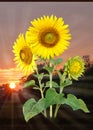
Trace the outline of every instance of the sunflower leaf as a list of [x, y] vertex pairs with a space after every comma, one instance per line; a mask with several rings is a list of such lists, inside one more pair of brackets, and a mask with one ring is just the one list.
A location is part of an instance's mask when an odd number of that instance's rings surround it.
[[23, 106], [23, 112], [26, 122], [32, 118], [33, 117], [37, 115], [43, 111], [51, 105], [58, 104], [64, 104], [65, 97], [64, 99], [63, 95], [64, 97], [64, 94], [58, 94], [55, 89], [51, 88], [49, 88], [46, 93], [46, 94], [45, 98], [40, 99], [37, 103], [35, 100], [36, 99], [29, 99]]
[[45, 98], [40, 99], [37, 103], [35, 100], [36, 99], [29, 99], [23, 106], [23, 112], [26, 122], [30, 119], [35, 116], [41, 112], [45, 109]]
[[42, 80], [44, 76], [44, 73], [40, 73], [42, 74], [36, 74], [32, 75], [34, 76], [40, 80]]
[[[52, 82], [52, 87], [54, 88], [58, 88], [59, 87], [58, 83], [57, 83], [53, 81]], [[49, 87], [50, 85], [50, 81], [47, 81], [46, 83], [46, 87]]]
[[52, 59], [51, 58], [50, 62], [56, 65], [60, 64], [61, 62], [62, 64], [63, 59], [61, 58], [57, 58], [59, 59], [54, 59], [56, 60]]
[[45, 66], [44, 69], [48, 71], [50, 73], [52, 73], [54, 68], [54, 67]]
[[40, 88], [38, 87], [33, 87], [34, 90], [40, 90]]
[[45, 87], [49, 87], [50, 85], [50, 81], [47, 81]]
[[70, 105], [68, 106], [72, 107], [73, 110], [77, 110], [80, 109], [84, 111], [85, 112], [89, 112], [89, 111], [86, 105], [82, 99], [77, 99], [77, 97], [72, 94], [68, 94], [67, 97], [66, 101], [65, 99], [65, 104]]
[[50, 106], [50, 105], [59, 104], [64, 104], [65, 100], [64, 96], [63, 98], [64, 94], [62, 93], [63, 94], [58, 94], [54, 88], [49, 88], [46, 93], [46, 97], [45, 95], [46, 101], [46, 108]]
[[80, 109], [87, 113], [89, 112], [89, 111], [86, 105], [82, 99], [78, 99], [78, 100], [80, 104]]
[[23, 85], [23, 88], [27, 88], [27, 87], [35, 85], [35, 81], [33, 80], [31, 80], [27, 82]]
[[72, 84], [72, 81], [71, 80], [67, 78], [65, 81], [66, 82], [61, 82], [61, 86], [59, 86], [63, 88]]
[[28, 120], [27, 116], [31, 109], [36, 103], [35, 99], [31, 98], [32, 99], [27, 100], [23, 106], [23, 114], [26, 121], [28, 121]]
[[52, 81], [52, 87], [54, 88], [58, 88], [59, 86], [57, 82]]
[[73, 96], [75, 95], [69, 94], [68, 93], [67, 98], [65, 98], [63, 92], [62, 94], [58, 94], [54, 88], [49, 88], [46, 92], [45, 98], [40, 99], [37, 103], [35, 100], [36, 99], [29, 99], [23, 106], [23, 113], [26, 121], [30, 120], [31, 118], [37, 115], [43, 111], [50, 106], [56, 104], [61, 104], [59, 105], [64, 104], [66, 104], [70, 106], [70, 108], [71, 106], [73, 110], [77, 110], [80, 109], [84, 111], [85, 112], [89, 112], [89, 111], [86, 105], [83, 100], [79, 99], [76, 98], [78, 97]]
[[44, 77], [49, 77], [49, 74], [44, 74]]

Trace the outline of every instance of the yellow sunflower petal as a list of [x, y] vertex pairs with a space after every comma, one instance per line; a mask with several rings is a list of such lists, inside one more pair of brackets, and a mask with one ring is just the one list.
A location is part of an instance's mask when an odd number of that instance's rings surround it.
[[83, 75], [83, 74], [85, 70], [85, 64], [82, 58], [78, 56], [76, 56], [72, 58], [69, 58], [66, 64], [65, 69], [67, 72], [70, 78], [72, 78], [76, 80]]
[[[70, 43], [71, 42], [66, 42], [69, 41], [71, 38], [71, 34], [69, 32], [68, 26], [70, 25], [65, 25], [64, 22], [63, 18], [57, 18], [56, 16], [50, 15], [52, 16], [44, 16], [40, 18], [36, 19], [32, 21], [31, 22], [32, 26], [29, 27], [27, 32], [26, 33], [26, 38], [29, 43], [30, 46], [32, 47], [33, 53], [38, 55], [43, 58], [47, 59], [54, 58], [54, 56], [57, 56], [63, 53], [67, 48]], [[59, 48], [61, 49], [58, 49]]]
[[[32, 72], [36, 69], [36, 62], [35, 64], [36, 57], [33, 55], [32, 50], [28, 43], [26, 41], [23, 34], [20, 34], [18, 37], [18, 39], [16, 41], [15, 43], [14, 41], [13, 52], [15, 56], [14, 60], [17, 65], [17, 67], [21, 69], [23, 71], [24, 75], [28, 75], [32, 73], [30, 72]], [[34, 67], [34, 70], [33, 69]]]

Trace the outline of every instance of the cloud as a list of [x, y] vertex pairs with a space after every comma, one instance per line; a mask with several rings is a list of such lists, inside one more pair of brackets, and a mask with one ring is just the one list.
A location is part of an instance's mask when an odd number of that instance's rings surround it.
[[7, 82], [14, 81], [18, 81], [22, 76], [23, 78], [23, 74], [16, 68], [11, 68], [9, 69], [0, 69], [0, 84], [9, 83]]

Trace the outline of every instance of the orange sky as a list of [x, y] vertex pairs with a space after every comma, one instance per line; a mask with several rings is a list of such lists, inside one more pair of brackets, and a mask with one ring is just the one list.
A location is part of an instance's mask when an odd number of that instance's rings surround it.
[[10, 83], [11, 81], [18, 82], [21, 77], [23, 77], [23, 75], [19, 70], [15, 68], [10, 68], [12, 69], [0, 69], [0, 85], [6, 83]]
[[63, 17], [65, 24], [69, 24], [70, 34], [71, 32], [72, 38], [71, 43], [67, 50], [61, 55], [59, 55], [63, 58], [63, 62], [64, 62], [70, 57], [77, 56], [77, 55], [81, 56], [86, 55], [90, 55], [90, 60], [92, 60], [93, 61], [93, 19], [92, 14], [93, 16], [93, 2], [0, 2], [0, 84], [11, 81], [19, 80], [23, 75], [22, 74], [19, 70], [16, 69], [16, 66], [13, 60], [14, 56], [12, 50], [13, 45], [16, 39], [20, 33], [25, 33], [25, 32], [30, 25], [30, 21], [44, 15], [50, 15], [52, 14], [57, 16], [58, 17]]

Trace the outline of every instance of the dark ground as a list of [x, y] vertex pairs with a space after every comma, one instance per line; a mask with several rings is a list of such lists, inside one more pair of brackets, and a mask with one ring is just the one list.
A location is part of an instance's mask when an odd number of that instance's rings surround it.
[[29, 90], [20, 91], [16, 93], [16, 92], [9, 93], [7, 90], [1, 89], [0, 92], [0, 130], [92, 130], [93, 128], [93, 79], [91, 80], [83, 80], [76, 82], [74, 82], [72, 86], [70, 86], [64, 90], [64, 93], [72, 93], [76, 95], [79, 98], [83, 99], [87, 105], [87, 106], [90, 111], [90, 113], [84, 113], [84, 112], [80, 110], [74, 111], [68, 106], [67, 105], [63, 105], [60, 109], [58, 113], [58, 116], [55, 121], [44, 118], [42, 114], [40, 114], [31, 119], [28, 123], [25, 122], [22, 111], [22, 105], [26, 100], [28, 98], [31, 96], [33, 97], [33, 96], [37, 97], [36, 93], [35, 92], [32, 96], [29, 91]]

